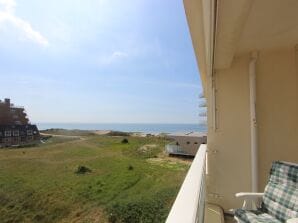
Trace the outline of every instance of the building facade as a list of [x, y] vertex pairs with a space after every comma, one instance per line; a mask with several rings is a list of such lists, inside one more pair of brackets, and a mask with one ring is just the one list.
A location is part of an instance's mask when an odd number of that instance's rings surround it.
[[0, 101], [0, 147], [21, 146], [35, 144], [40, 141], [40, 135], [37, 126], [30, 124], [29, 120], [25, 111], [24, 107], [17, 107], [10, 103], [10, 99], [4, 99], [4, 101]]
[[173, 155], [178, 155], [195, 156], [201, 144], [206, 144], [207, 142], [207, 135], [203, 133], [193, 132], [189, 132], [191, 133], [180, 133], [170, 134], [166, 137], [174, 141], [166, 145], [166, 152]]
[[208, 175], [207, 198], [208, 202], [218, 204], [225, 210], [241, 206], [241, 200], [234, 197], [235, 193], [242, 191], [251, 191], [258, 192], [263, 191], [267, 181], [271, 163], [276, 160], [281, 160], [296, 163], [298, 162], [298, 63], [298, 42], [297, 15], [298, 2], [289, 0], [256, 1], [244, 0], [226, 1], [184, 0], [186, 14], [203, 85], [208, 109], [208, 159], [209, 171]]
[[217, 0], [184, 0], [185, 11], [202, 82], [207, 103], [208, 142], [205, 148], [206, 154], [198, 152], [170, 213], [167, 223], [174, 223], [178, 222], [193, 223], [197, 222], [214, 223], [232, 222], [227, 218], [233, 214], [233, 210], [242, 207], [244, 200], [234, 195], [239, 192], [245, 192], [262, 193], [267, 183], [271, 166], [274, 161], [284, 161], [292, 163], [298, 163], [298, 31], [298, 1], [288, 0], [266, 0], [262, 1], [240, 0], [221, 1]]

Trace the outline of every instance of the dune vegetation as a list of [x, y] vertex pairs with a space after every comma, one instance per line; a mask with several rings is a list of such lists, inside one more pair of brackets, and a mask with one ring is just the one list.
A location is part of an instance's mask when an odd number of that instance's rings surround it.
[[181, 184], [189, 167], [189, 163], [178, 159], [168, 158], [162, 151], [167, 140], [158, 137], [104, 136], [86, 134], [81, 137], [64, 138], [55, 136], [47, 138], [44, 143], [34, 147], [13, 149], [0, 149], [0, 210], [1, 222], [87, 222], [108, 222], [112, 223], [123, 222], [127, 223], [142, 222], [164, 222]]

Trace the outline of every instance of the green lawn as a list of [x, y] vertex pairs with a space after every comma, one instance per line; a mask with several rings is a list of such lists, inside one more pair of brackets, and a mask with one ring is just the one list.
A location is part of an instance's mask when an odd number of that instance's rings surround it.
[[[86, 136], [80, 139], [72, 139], [50, 138], [47, 143], [32, 148], [14, 149], [0, 149], [0, 222], [115, 222], [126, 222], [130, 223], [139, 222], [164, 222], [173, 201], [183, 180], [190, 163], [166, 158], [162, 153], [166, 140], [155, 137], [146, 138], [136, 137], [127, 137], [129, 144], [120, 143], [124, 137], [98, 136]], [[75, 174], [79, 166], [84, 166], [90, 169], [91, 173], [81, 174]]]

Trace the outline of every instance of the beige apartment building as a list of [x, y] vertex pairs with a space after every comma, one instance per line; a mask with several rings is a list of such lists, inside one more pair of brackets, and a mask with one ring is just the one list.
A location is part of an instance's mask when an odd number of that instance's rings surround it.
[[[206, 178], [203, 182], [206, 191], [205, 195], [193, 188], [192, 195], [183, 194], [183, 188], [188, 186], [183, 185], [171, 212], [167, 222], [180, 222], [173, 212], [179, 212], [177, 208], [187, 196], [202, 198], [207, 205], [205, 219], [208, 223], [208, 210], [217, 214], [210, 223], [223, 222], [223, 213], [230, 213], [232, 209], [242, 207], [243, 200], [235, 197], [236, 192], [263, 192], [268, 180], [270, 168], [273, 161], [280, 160], [294, 163], [298, 163], [298, 1], [294, 0], [184, 0], [186, 15], [207, 103], [208, 131]], [[180, 206], [180, 216], [184, 216], [187, 222], [201, 222], [199, 206], [196, 199], [193, 204], [197, 206], [192, 211], [197, 213], [192, 213], [188, 205], [187, 215], [181, 204]], [[194, 176], [187, 176], [185, 183], [193, 184]], [[185, 217], [191, 215], [191, 218]]]

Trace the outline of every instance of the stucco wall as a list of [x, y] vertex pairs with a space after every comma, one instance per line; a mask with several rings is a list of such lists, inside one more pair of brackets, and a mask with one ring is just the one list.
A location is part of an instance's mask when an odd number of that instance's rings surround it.
[[[235, 59], [230, 69], [216, 71], [215, 77], [216, 89], [216, 111], [217, 131], [212, 128], [213, 123], [211, 117], [213, 107], [209, 103], [208, 118], [208, 123], [209, 127], [208, 136], [208, 157], [209, 161], [208, 192], [208, 202], [219, 204], [226, 209], [234, 208], [241, 205], [241, 202], [236, 200], [234, 196], [236, 192], [245, 191], [250, 191], [251, 180], [250, 175], [250, 139], [249, 116], [249, 103], [248, 68], [249, 56]], [[211, 89], [208, 89], [208, 96], [211, 97]]]
[[183, 149], [187, 154], [194, 155], [196, 154], [199, 148], [202, 143], [205, 144], [207, 143], [207, 137], [205, 136], [170, 136], [170, 138], [175, 140], [174, 143], [174, 144], [178, 143]]
[[[214, 203], [220, 204], [226, 210], [241, 206], [241, 201], [236, 199], [233, 195], [237, 192], [246, 191], [251, 191], [250, 139], [249, 88], [249, 79], [248, 75], [249, 55], [243, 55], [234, 59], [231, 68], [223, 70], [217, 70], [215, 75], [216, 91], [216, 108], [217, 130], [211, 129], [212, 121], [211, 112], [214, 106], [209, 103], [208, 120], [208, 148], [209, 152], [208, 201]], [[274, 51], [260, 51], [257, 63], [257, 108], [259, 159], [259, 190], [262, 192], [267, 181], [271, 164], [273, 160], [284, 160], [298, 163], [298, 77], [297, 72], [298, 58], [294, 48]], [[211, 98], [211, 90], [209, 87], [208, 92], [208, 97]]]
[[297, 70], [298, 61], [296, 57], [297, 54], [294, 48], [281, 50], [260, 52], [257, 67], [257, 110], [259, 146], [259, 163], [260, 173], [259, 189], [263, 190], [263, 189], [266, 184], [271, 164], [273, 160], [284, 160], [298, 163], [298, 79]]

